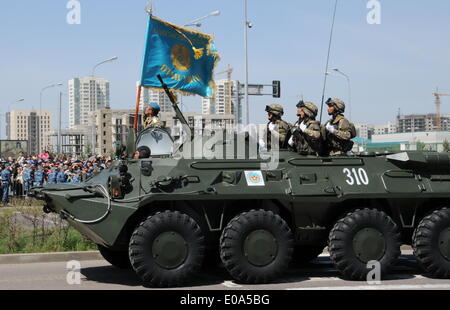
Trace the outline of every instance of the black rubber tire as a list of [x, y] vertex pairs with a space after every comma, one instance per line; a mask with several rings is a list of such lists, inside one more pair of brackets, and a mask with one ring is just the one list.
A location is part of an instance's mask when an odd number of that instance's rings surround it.
[[[281, 277], [287, 269], [292, 258], [294, 244], [291, 230], [285, 221], [279, 216], [270, 211], [260, 210], [252, 210], [238, 215], [231, 220], [223, 231], [220, 240], [220, 256], [225, 267], [232, 277], [237, 281], [243, 283], [254, 284], [267, 283]], [[244, 255], [244, 244], [247, 237], [253, 232], [263, 230], [270, 232], [273, 236], [277, 244], [277, 252], [272, 261], [266, 265], [262, 266], [257, 266], [251, 263]]]
[[[129, 255], [132, 266], [138, 276], [145, 282], [155, 287], [168, 287], [181, 286], [201, 268], [204, 259], [205, 251], [205, 239], [199, 226], [192, 217], [177, 211], [166, 211], [159, 212], [154, 215], [150, 216], [137, 227], [130, 238], [129, 249]], [[183, 262], [178, 266], [174, 268], [166, 268], [158, 264], [153, 257], [152, 250], [153, 243], [158, 236], [169, 231], [173, 231], [182, 236], [187, 247], [187, 255]]]
[[384, 252], [379, 260], [382, 277], [388, 274], [393, 266], [396, 264], [400, 255], [401, 237], [396, 223], [384, 212], [374, 209], [364, 209], [362, 210], [357, 210], [349, 214], [337, 222], [329, 235], [328, 249], [330, 253], [330, 257], [336, 267], [346, 279], [359, 281], [367, 279], [367, 276], [370, 271], [367, 267], [367, 263], [360, 260], [355, 252], [353, 244], [354, 239], [358, 232], [364, 229], [369, 228], [375, 229], [381, 233], [385, 244]]
[[97, 245], [99, 251], [103, 258], [107, 261], [112, 265], [120, 269], [131, 269], [131, 265], [128, 253], [127, 251], [113, 251], [101, 245]]
[[295, 246], [293, 254], [293, 263], [300, 264], [306, 264], [317, 258], [323, 251], [325, 247], [326, 246], [305, 245], [301, 245], [303, 246]]
[[414, 232], [413, 237], [413, 246], [414, 254], [419, 263], [424, 270], [433, 277], [446, 279], [450, 278], [450, 260], [446, 258], [441, 252], [439, 248], [439, 237], [442, 231], [450, 228], [450, 209], [444, 208], [435, 211], [423, 218]]

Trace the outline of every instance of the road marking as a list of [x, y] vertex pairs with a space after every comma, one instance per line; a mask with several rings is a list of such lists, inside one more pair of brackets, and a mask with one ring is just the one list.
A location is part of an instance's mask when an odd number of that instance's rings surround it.
[[320, 281], [336, 281], [341, 280], [340, 278], [336, 277], [312, 277], [308, 280], [306, 280], [311, 282]]
[[229, 288], [239, 288], [243, 286], [241, 285], [237, 285], [239, 284], [234, 283], [231, 281], [225, 281], [221, 284]]
[[430, 289], [434, 290], [439, 289], [443, 289], [450, 290], [450, 284], [434, 284], [412, 285], [406, 284], [404, 285], [375, 285], [353, 286], [343, 286], [323, 287], [319, 287], [297, 288], [288, 288], [285, 290], [398, 290], [415, 289], [419, 290], [426, 289]]

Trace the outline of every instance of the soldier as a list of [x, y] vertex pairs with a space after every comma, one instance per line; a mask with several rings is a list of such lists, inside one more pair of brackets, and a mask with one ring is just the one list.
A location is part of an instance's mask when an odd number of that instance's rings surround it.
[[[2, 185], [1, 178], [1, 174], [4, 168], [4, 167], [0, 162], [0, 197], [4, 196], [3, 195]], [[0, 159], [1, 161], [1, 157]]]
[[29, 164], [25, 164], [24, 167], [23, 175], [24, 193], [27, 198], [29, 193], [29, 192], [33, 184], [34, 171], [30, 168]]
[[264, 132], [264, 136], [267, 137], [267, 146], [263, 139], [260, 139], [259, 143], [262, 148], [270, 149], [272, 145], [271, 144], [271, 137], [273, 133], [279, 137], [279, 147], [284, 148], [285, 146], [286, 138], [291, 129], [291, 125], [283, 120], [282, 119], [283, 113], [284, 115], [284, 110], [282, 106], [277, 104], [271, 104], [273, 105], [266, 106], [266, 110], [265, 110], [268, 114], [268, 119], [269, 121]]
[[72, 175], [71, 182], [72, 183], [80, 183], [81, 181], [81, 171], [77, 169], [75, 170], [74, 170]]
[[42, 187], [44, 182], [45, 174], [42, 166], [38, 166], [37, 171], [35, 171], [34, 178], [33, 186], [36, 187]]
[[58, 184], [67, 182], [66, 181], [66, 174], [63, 168], [59, 169], [59, 171], [56, 176], [56, 183]]
[[306, 102], [300, 101], [297, 105], [297, 115], [299, 119], [291, 130], [292, 134], [288, 144], [295, 149], [300, 155], [320, 155], [322, 151], [321, 148], [322, 143], [320, 123], [315, 120], [317, 115], [318, 109], [316, 105], [310, 102]]
[[326, 103], [328, 106], [328, 113], [332, 118], [324, 127], [322, 132], [325, 139], [327, 153], [331, 156], [335, 156], [344, 155], [352, 149], [353, 143], [352, 139], [356, 136], [356, 131], [354, 125], [345, 118], [343, 114], [345, 111], [345, 103], [339, 99], [333, 99], [329, 98]]
[[9, 189], [11, 182], [11, 168], [9, 164], [6, 164], [5, 167], [1, 173], [2, 191], [2, 203], [7, 204], [9, 201]]
[[57, 180], [57, 168], [52, 166], [51, 171], [48, 175], [47, 182], [47, 184], [56, 184]]
[[146, 103], [144, 106], [144, 128], [157, 127], [162, 127], [162, 125], [158, 115], [160, 111], [160, 107], [157, 103], [153, 102], [149, 102], [151, 103]]

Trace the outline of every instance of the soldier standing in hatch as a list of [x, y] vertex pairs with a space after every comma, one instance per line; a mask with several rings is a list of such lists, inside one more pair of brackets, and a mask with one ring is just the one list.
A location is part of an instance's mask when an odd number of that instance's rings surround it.
[[318, 109], [316, 105], [311, 102], [304, 102], [302, 101], [297, 104], [297, 115], [299, 119], [291, 130], [292, 134], [288, 144], [292, 147], [301, 155], [320, 155], [322, 150], [321, 151], [322, 140], [320, 123], [316, 119]]
[[331, 156], [335, 156], [344, 155], [351, 150], [353, 146], [353, 141], [350, 139], [354, 138], [354, 126], [345, 118], [343, 114], [345, 111], [345, 103], [339, 99], [333, 99], [329, 98], [326, 103], [328, 106], [328, 114], [333, 117], [327, 122], [323, 129], [323, 133], [325, 140], [327, 153]]
[[153, 102], [149, 102], [151, 103], [146, 103], [144, 106], [144, 127], [145, 129], [153, 127], [162, 127], [162, 124], [158, 116], [158, 115], [160, 111], [160, 107], [157, 103]]
[[265, 148], [269, 150], [271, 147], [271, 137], [273, 133], [279, 137], [279, 147], [284, 148], [285, 146], [286, 138], [291, 129], [291, 125], [283, 120], [282, 119], [283, 113], [284, 115], [284, 110], [282, 106], [277, 104], [273, 104], [266, 107], [266, 112], [268, 112], [268, 119], [269, 121], [264, 132], [264, 137], [267, 137], [267, 146], [263, 139], [260, 139], [259, 144], [263, 149]]

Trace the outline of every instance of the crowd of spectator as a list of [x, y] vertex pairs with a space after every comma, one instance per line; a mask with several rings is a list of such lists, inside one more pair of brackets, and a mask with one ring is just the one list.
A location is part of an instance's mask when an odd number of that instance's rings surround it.
[[29, 195], [31, 188], [42, 186], [46, 184], [71, 183], [79, 183], [84, 181], [90, 177], [95, 173], [107, 168], [113, 163], [111, 157], [97, 156], [93, 156], [86, 159], [82, 159], [75, 156], [70, 156], [62, 155], [53, 157], [49, 152], [45, 151], [37, 156], [26, 156], [21, 152], [17, 158], [12, 158], [0, 159], [0, 197], [3, 204], [9, 203], [10, 197], [22, 197], [26, 199]]

